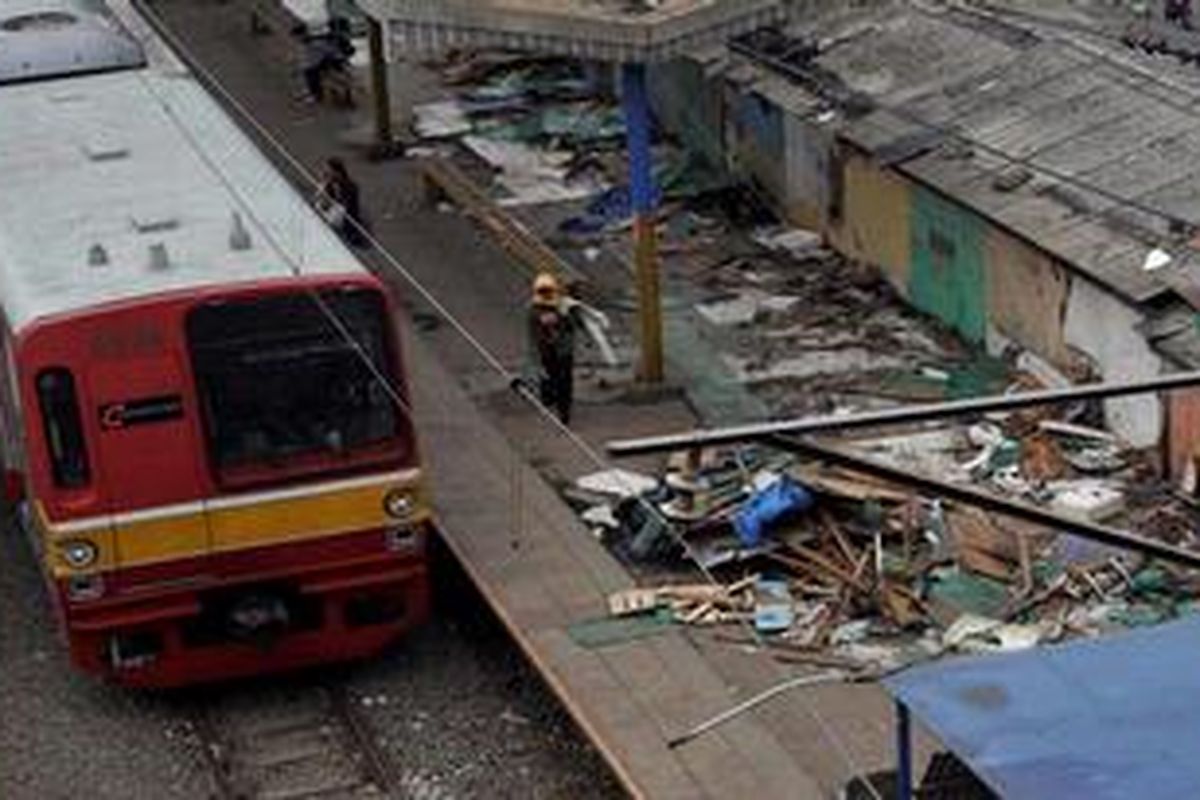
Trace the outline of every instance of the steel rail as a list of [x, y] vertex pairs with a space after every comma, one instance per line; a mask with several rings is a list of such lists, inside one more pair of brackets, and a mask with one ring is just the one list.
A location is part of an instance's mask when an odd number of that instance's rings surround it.
[[857, 414], [827, 416], [762, 423], [633, 439], [612, 441], [605, 446], [609, 455], [621, 457], [766, 439], [773, 436], [807, 434], [868, 428], [929, 421], [946, 418], [1020, 409], [1034, 406], [1093, 399], [1106, 399], [1145, 393], [1200, 387], [1200, 370], [1128, 382], [1088, 384], [1061, 389], [1041, 390], [939, 403], [908, 406]]
[[402, 782], [386, 752], [382, 748], [369, 722], [357, 706], [353, 697], [343, 685], [331, 682], [326, 688], [330, 704], [330, 711], [348, 737], [352, 752], [360, 757], [359, 765], [363, 771], [369, 787], [373, 787], [373, 792], [389, 796], [400, 790]]
[[1090, 521], [1057, 514], [1037, 506], [1003, 497], [966, 486], [948, 483], [929, 476], [896, 467], [810, 439], [779, 435], [770, 439], [771, 445], [802, 455], [848, 468], [853, 471], [877, 477], [1010, 517], [1075, 535], [1104, 544], [1135, 551], [1172, 563], [1192, 568], [1200, 568], [1200, 553], [1131, 532], [1098, 524]]

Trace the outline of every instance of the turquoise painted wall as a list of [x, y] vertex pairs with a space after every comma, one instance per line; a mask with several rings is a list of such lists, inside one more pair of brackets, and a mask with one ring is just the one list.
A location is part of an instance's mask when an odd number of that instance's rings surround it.
[[937, 317], [974, 343], [983, 343], [986, 334], [988, 302], [985, 260], [985, 226], [977, 215], [947, 201], [933, 191], [917, 186], [912, 193], [911, 246], [911, 269], [909, 279], [909, 298], [918, 308]]

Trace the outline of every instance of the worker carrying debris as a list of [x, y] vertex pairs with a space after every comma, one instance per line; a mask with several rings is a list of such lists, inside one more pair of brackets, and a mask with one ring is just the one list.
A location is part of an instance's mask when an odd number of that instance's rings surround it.
[[[555, 413], [564, 424], [569, 424], [574, 394], [575, 341], [577, 332], [582, 331], [594, 346], [603, 364], [616, 368], [620, 361], [607, 335], [612, 323], [604, 312], [578, 299], [570, 287], [564, 288], [555, 275], [543, 271], [534, 279], [528, 322], [531, 364], [536, 377], [540, 402]], [[519, 377], [513, 381], [513, 387], [518, 390], [532, 382]]]
[[548, 273], [539, 273], [534, 280], [529, 319], [529, 334], [531, 347], [536, 358], [540, 399], [543, 405], [552, 410], [564, 424], [569, 424], [573, 399], [573, 377], [576, 328], [580, 325], [581, 304], [566, 295], [556, 277]]

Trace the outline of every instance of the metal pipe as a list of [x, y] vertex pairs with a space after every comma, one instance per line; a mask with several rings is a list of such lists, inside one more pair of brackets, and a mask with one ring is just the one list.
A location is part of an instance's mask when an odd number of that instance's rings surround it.
[[697, 725], [691, 729], [669, 740], [667, 744], [669, 748], [674, 749], [747, 712], [776, 696], [792, 689], [846, 680], [846, 674], [840, 671], [825, 671], [790, 679], [767, 689]]
[[1124, 549], [1137, 551], [1162, 560], [1192, 568], [1200, 568], [1200, 553], [1130, 532], [1097, 524], [1090, 521], [1058, 515], [1036, 506], [1001, 497], [969, 487], [948, 483], [889, 465], [808, 439], [778, 436], [769, 441], [780, 448], [923, 491], [1038, 525], [1069, 533], [1094, 541]]
[[901, 407], [866, 413], [752, 424], [711, 430], [698, 430], [662, 436], [608, 442], [607, 449], [612, 456], [628, 456], [765, 439], [777, 435], [789, 435], [848, 430], [927, 421], [951, 417], [1021, 409], [1026, 407], [1081, 400], [1110, 398], [1159, 391], [1166, 391], [1200, 386], [1200, 370], [1129, 382], [1093, 384], [940, 403]]

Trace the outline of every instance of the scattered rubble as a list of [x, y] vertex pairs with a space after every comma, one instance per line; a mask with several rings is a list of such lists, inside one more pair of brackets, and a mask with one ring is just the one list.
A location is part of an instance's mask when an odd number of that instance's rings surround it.
[[[611, 595], [608, 619], [582, 621], [573, 635], [595, 647], [685, 624], [705, 631], [717, 642], [765, 649], [781, 661], [872, 675], [950, 653], [1013, 650], [1189, 614], [1200, 585], [1190, 573], [1056, 531], [1032, 526], [756, 446], [678, 454], [658, 476], [614, 470], [584, 477], [565, 491], [593, 532], [639, 575], [642, 585]], [[656, 142], [660, 251], [667, 281], [686, 286], [680, 306], [733, 380], [777, 417], [846, 413], [907, 403], [949, 400], [1069, 383], [1052, 365], [1015, 348], [1001, 359], [984, 356], [938, 323], [910, 309], [874, 269], [843, 259], [814, 232], [781, 223], [748, 187], [730, 187], [728, 177], [670, 142]], [[613, 263], [629, 263], [631, 211], [620, 109], [604, 93], [601, 79], [571, 61], [475, 52], [436, 65], [454, 96], [417, 109], [416, 132], [425, 145], [487, 176], [492, 200], [519, 208], [524, 223], [599, 277]], [[1098, 426], [1094, 407], [1082, 403], [846, 437], [842, 445], [893, 466], [1031, 503], [1060, 514], [1124, 527], [1174, 543], [1193, 541], [1200, 514], [1193, 499], [1139, 489], [1153, 470], [1124, 441]], [[718, 581], [696, 583], [695, 565]], [[1160, 269], [1163, 258], [1153, 253], [1145, 268]]]
[[[604, 541], [633, 564], [675, 565], [641, 587], [612, 594], [609, 606], [613, 616], [666, 615], [672, 624], [712, 629], [715, 641], [765, 649], [777, 660], [873, 675], [951, 653], [982, 653], [1022, 649], [1075, 636], [1096, 636], [1117, 628], [1150, 624], [1190, 612], [1200, 585], [1191, 573], [1073, 536], [1011, 520], [967, 506], [926, 497], [840, 469], [822, 467], [757, 447], [678, 454], [652, 490], [619, 501], [613, 511], [619, 527], [605, 529]], [[1161, 498], [1135, 511], [1130, 504], [1142, 502], [1115, 477], [1084, 477], [1065, 461], [1057, 479], [1038, 483], [1025, 472], [1042, 468], [1023, 456], [1028, 441], [1035, 449], [1059, 438], [1120, 446], [1102, 431], [1057, 424], [1033, 427], [1004, 466], [968, 469], [972, 447], [1010, 441], [1002, 427], [960, 426], [924, 438], [936, 448], [958, 441], [956, 480], [990, 483], [995, 469], [1010, 471], [1010, 482], [1029, 498], [1055, 509], [1121, 521], [1157, 518], [1148, 509], [1196, 522], [1195, 511], [1182, 502], [1164, 505]], [[798, 494], [757, 519], [759, 530], [748, 538], [737, 523], [768, 487], [793, 486]], [[702, 556], [719, 582], [698, 584], [683, 577], [687, 561]], [[879, 439], [864, 446], [876, 453]]]

